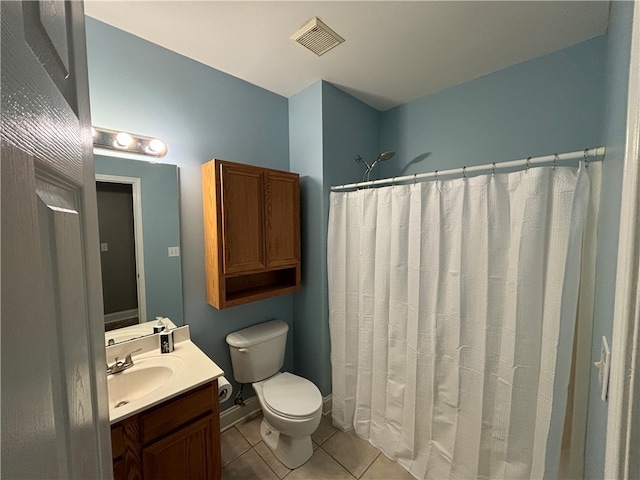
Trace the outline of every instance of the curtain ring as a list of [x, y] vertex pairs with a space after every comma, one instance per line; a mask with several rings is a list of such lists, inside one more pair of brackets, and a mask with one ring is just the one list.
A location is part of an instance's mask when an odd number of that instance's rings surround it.
[[527, 173], [530, 167], [530, 159], [533, 157], [528, 157], [526, 160], [526, 171]]
[[414, 184], [418, 183], [417, 182], [417, 178], [416, 180], [417, 173], [414, 173]]
[[584, 156], [585, 168], [588, 168], [589, 161], [588, 160], [588, 155], [589, 149], [587, 148], [585, 148], [584, 152]]
[[392, 187], [395, 186], [395, 177], [396, 179], [395, 175], [393, 178], [392, 176], [392, 183], [391, 181]]
[[463, 178], [466, 178], [464, 179], [468, 178], [466, 176], [466, 166], [463, 166], [462, 170]]
[[494, 161], [492, 164], [492, 176], [495, 177], [496, 164]]
[[435, 181], [437, 182], [439, 181], [438, 174], [438, 170], [435, 170], [434, 177], [435, 175]]
[[556, 166], [556, 163], [558, 159], [558, 155], [556, 152], [554, 155], [553, 165], [552, 166], [552, 170], [555, 170]]

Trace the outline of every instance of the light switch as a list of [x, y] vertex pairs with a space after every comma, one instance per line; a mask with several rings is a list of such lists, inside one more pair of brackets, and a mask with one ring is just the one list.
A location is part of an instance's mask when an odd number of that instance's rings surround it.
[[180, 256], [180, 248], [179, 246], [176, 246], [172, 247], [168, 247], [168, 256], [171, 257], [176, 257]]
[[601, 346], [601, 359], [593, 364], [599, 369], [599, 382], [601, 390], [601, 399], [606, 402], [607, 398], [607, 395], [609, 379], [611, 351], [606, 336], [603, 336]]
[[108, 247], [108, 243], [104, 242], [106, 243], [100, 243], [100, 250], [103, 252], [105, 252], [109, 250]]

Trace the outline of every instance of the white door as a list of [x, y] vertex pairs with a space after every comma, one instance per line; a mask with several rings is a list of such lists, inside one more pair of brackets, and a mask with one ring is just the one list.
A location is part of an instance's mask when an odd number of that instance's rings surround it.
[[1, 25], [2, 122], [1, 137], [1, 392], [2, 458], [0, 476], [4, 478], [111, 478], [110, 439], [107, 402], [94, 172], [92, 158], [83, 7], [82, 2], [46, 1], [0, 1]]

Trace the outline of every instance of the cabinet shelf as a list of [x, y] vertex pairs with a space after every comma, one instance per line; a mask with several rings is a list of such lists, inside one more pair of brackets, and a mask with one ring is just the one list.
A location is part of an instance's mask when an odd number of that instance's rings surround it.
[[300, 287], [300, 221], [299, 178], [298, 174], [215, 159], [202, 165], [207, 301], [215, 307], [221, 309], [292, 292]]
[[239, 304], [283, 294], [290, 293], [298, 288], [297, 275], [297, 267], [290, 268], [252, 274], [242, 275], [225, 278], [225, 287], [227, 303]]

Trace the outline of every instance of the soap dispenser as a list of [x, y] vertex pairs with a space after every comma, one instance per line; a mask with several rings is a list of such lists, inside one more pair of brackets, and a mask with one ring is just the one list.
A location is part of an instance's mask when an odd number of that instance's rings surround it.
[[165, 331], [165, 326], [162, 321], [162, 317], [156, 317], [157, 323], [157, 324], [153, 326], [153, 332], [154, 334], [162, 332], [164, 329]]

